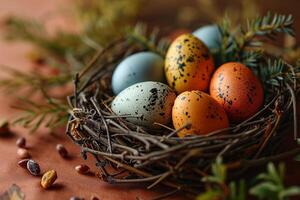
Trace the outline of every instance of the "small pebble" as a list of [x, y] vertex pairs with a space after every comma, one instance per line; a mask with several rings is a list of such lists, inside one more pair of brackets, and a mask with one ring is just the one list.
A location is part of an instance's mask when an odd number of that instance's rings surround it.
[[35, 176], [41, 175], [40, 174], [40, 167], [38, 163], [33, 160], [28, 160], [27, 164], [27, 168], [30, 173]]
[[92, 195], [90, 198], [90, 200], [99, 200], [99, 197], [95, 196], [97, 195]]
[[74, 196], [69, 199], [71, 200], [83, 200], [83, 198], [78, 197]]
[[19, 166], [23, 168], [27, 168], [27, 163], [29, 159], [23, 159], [19, 161], [18, 164]]
[[75, 168], [76, 171], [81, 174], [87, 174], [88, 173], [90, 169], [87, 165], [81, 164], [82, 165], [77, 165]]
[[41, 179], [41, 186], [45, 189], [49, 188], [55, 181], [57, 178], [57, 174], [55, 170], [48, 170], [48, 171], [44, 173]]
[[23, 148], [26, 146], [26, 139], [23, 137], [21, 137], [17, 139], [16, 144], [18, 147]]
[[18, 148], [17, 152], [18, 156], [22, 159], [29, 158], [31, 157], [30, 153], [25, 149], [21, 148]]
[[0, 136], [6, 136], [10, 134], [11, 133], [9, 129], [9, 122], [5, 119], [0, 119]]
[[61, 144], [57, 144], [56, 147], [56, 149], [59, 154], [62, 158], [67, 158], [68, 156], [68, 152], [65, 147]]

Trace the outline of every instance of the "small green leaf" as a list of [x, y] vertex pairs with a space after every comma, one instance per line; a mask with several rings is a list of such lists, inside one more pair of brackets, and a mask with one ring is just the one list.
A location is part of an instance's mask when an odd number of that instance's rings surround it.
[[296, 186], [293, 186], [289, 188], [284, 190], [279, 193], [279, 198], [282, 199], [286, 198], [287, 197], [293, 196], [300, 195], [300, 187]]
[[300, 161], [300, 154], [296, 156], [295, 156], [294, 160], [296, 161]]
[[274, 195], [278, 189], [278, 187], [272, 183], [268, 182], [264, 182], [255, 186], [250, 189], [250, 194], [251, 194], [258, 197], [258, 198], [262, 199], [267, 197], [274, 196]]
[[278, 184], [281, 184], [282, 180], [281, 182], [281, 178], [280, 176], [277, 172], [275, 167], [273, 163], [269, 163], [267, 167], [268, 173], [272, 180]]
[[212, 200], [222, 197], [222, 193], [218, 190], [208, 190], [204, 193], [199, 195], [196, 199], [197, 200]]

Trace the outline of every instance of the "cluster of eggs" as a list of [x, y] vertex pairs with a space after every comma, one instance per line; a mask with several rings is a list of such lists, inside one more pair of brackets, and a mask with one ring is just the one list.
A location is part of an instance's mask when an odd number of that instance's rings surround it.
[[204, 135], [217, 130], [229, 127], [229, 123], [237, 123], [247, 119], [253, 115], [259, 110], [263, 103], [263, 88], [259, 80], [251, 70], [241, 63], [235, 62], [224, 63], [216, 69], [215, 64], [217, 57], [217, 53], [210, 53], [218, 49], [221, 37], [218, 28], [214, 25], [201, 28], [192, 34], [186, 33], [179, 36], [172, 42], [168, 50], [165, 59], [153, 52], [142, 52], [134, 54], [126, 58], [118, 65], [113, 74], [112, 79], [112, 87], [113, 91], [116, 96], [112, 102], [111, 107], [114, 113], [125, 118], [129, 122], [148, 128], [157, 128], [161, 125], [167, 125], [172, 122], [175, 129], [178, 129], [188, 124], [191, 124], [178, 133], [179, 137], [183, 137], [192, 134]]

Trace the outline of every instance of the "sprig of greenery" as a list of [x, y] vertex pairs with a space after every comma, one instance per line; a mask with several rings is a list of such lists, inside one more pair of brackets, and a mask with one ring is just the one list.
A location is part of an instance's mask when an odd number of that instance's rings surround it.
[[259, 199], [268, 200], [288, 200], [292, 196], [300, 196], [300, 187], [294, 186], [286, 187], [284, 184], [284, 165], [280, 164], [277, 170], [272, 162], [267, 165], [267, 172], [260, 173], [255, 179], [256, 183], [252, 186], [248, 184], [249, 191], [248, 195], [246, 191], [247, 187], [244, 180], [233, 181], [227, 184], [226, 179], [226, 165], [223, 164], [221, 159], [217, 158], [216, 162], [212, 166], [212, 174], [207, 176], [203, 178], [203, 181], [206, 185], [206, 191], [198, 196], [196, 200], [209, 200], [213, 199], [228, 200], [246, 200], [249, 195], [253, 195], [255, 197]]
[[246, 200], [245, 184], [246, 183], [242, 180], [238, 182], [231, 182], [227, 186], [226, 180], [227, 176], [227, 172], [226, 167], [223, 163], [221, 158], [219, 157], [218, 157], [212, 167], [211, 175], [210, 175], [203, 177], [202, 181], [206, 184], [206, 191], [198, 196], [196, 200], [209, 200], [213, 199], [228, 200]]
[[276, 86], [280, 86], [283, 80], [285, 80], [286, 71], [285, 64], [283, 60], [279, 58], [280, 59], [273, 59], [275, 60], [268, 59], [266, 63], [266, 65], [260, 67], [259, 70], [259, 74], [261, 79], [264, 83]]
[[253, 39], [257, 36], [262, 36], [271, 38], [277, 34], [278, 33], [286, 33], [290, 35], [294, 36], [294, 31], [292, 27], [294, 21], [292, 15], [284, 15], [276, 14], [272, 15], [272, 13], [268, 12], [265, 16], [259, 17], [255, 19], [247, 21], [247, 26], [241, 30], [242, 36], [240, 42], [241, 49], [242, 49], [247, 46], [255, 46], [253, 47], [261, 46], [261, 43], [253, 41]]
[[256, 179], [260, 182], [259, 183], [250, 189], [250, 194], [254, 195], [260, 199], [271, 200], [287, 200], [289, 197], [298, 195], [299, 197], [300, 193], [300, 187], [296, 186], [285, 187], [283, 181], [284, 177], [285, 169], [283, 164], [279, 164], [279, 166], [277, 170], [274, 165], [275, 164], [269, 163], [267, 166], [267, 171], [268, 172], [259, 174]]
[[258, 17], [253, 20], [248, 20], [246, 27], [241, 26], [239, 29], [234, 29], [230, 24], [229, 20], [225, 18], [221, 24], [219, 25], [219, 29], [222, 37], [222, 41], [220, 45], [220, 53], [221, 63], [232, 61], [236, 61], [241, 62], [245, 64], [250, 67], [257, 67], [261, 60], [260, 60], [264, 55], [264, 48], [262, 40], [263, 37], [273, 39], [277, 33], [285, 33], [293, 36], [294, 32], [292, 28], [293, 21], [293, 17], [290, 15], [282, 15], [276, 14], [272, 15], [269, 11], [266, 16]]
[[24, 88], [29, 88], [31, 92], [31, 94], [38, 92], [41, 87], [45, 91], [54, 87], [59, 87], [66, 84], [70, 82], [71, 78], [70, 74], [48, 75], [46, 76], [36, 72], [23, 72], [19, 70], [4, 66], [0, 66], [1, 70], [7, 73], [7, 77], [0, 80], [0, 88], [5, 89], [6, 92], [11, 93], [15, 93], [20, 90]]
[[49, 97], [47, 97], [47, 103], [42, 104], [33, 101], [26, 98], [20, 98], [22, 105], [17, 106], [13, 106], [13, 108], [23, 111], [22, 112], [21, 116], [17, 118], [13, 121], [13, 124], [17, 124], [30, 129], [30, 132], [33, 133], [42, 125], [47, 128], [54, 129], [62, 126], [67, 122], [68, 114], [68, 106], [64, 103]]
[[6, 38], [10, 40], [23, 40], [29, 42], [38, 48], [38, 53], [41, 58], [45, 57], [46, 55], [55, 58], [61, 61], [66, 60], [66, 54], [71, 54], [79, 58], [86, 54], [88, 50], [84, 45], [79, 35], [74, 34], [60, 31], [56, 33], [52, 36], [47, 32], [42, 22], [32, 19], [28, 19], [12, 16], [6, 20], [5, 24], [6, 34]]
[[155, 52], [164, 57], [165, 54], [170, 44], [170, 41], [166, 39], [158, 39], [158, 29], [154, 29], [149, 35], [147, 32], [147, 27], [145, 24], [139, 23], [132, 29], [128, 31], [127, 36], [128, 40], [133, 43], [136, 44], [141, 45], [141, 47], [145, 49], [150, 51]]

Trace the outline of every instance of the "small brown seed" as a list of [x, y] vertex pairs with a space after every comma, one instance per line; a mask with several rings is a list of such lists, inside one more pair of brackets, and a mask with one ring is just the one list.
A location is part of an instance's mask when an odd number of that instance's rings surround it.
[[90, 200], [99, 200], [99, 197], [95, 196], [97, 195], [92, 195], [90, 198]]
[[25, 149], [21, 148], [20, 147], [17, 151], [18, 156], [22, 159], [29, 158], [31, 157], [30, 153]]
[[41, 186], [45, 189], [49, 188], [55, 181], [57, 178], [57, 174], [55, 170], [49, 170], [43, 174], [41, 181]]
[[29, 159], [23, 159], [19, 161], [18, 164], [19, 166], [23, 168], [27, 168], [27, 163]]
[[0, 136], [7, 136], [11, 133], [9, 129], [9, 124], [8, 120], [4, 119], [0, 119]]
[[67, 158], [68, 156], [68, 152], [65, 147], [61, 144], [57, 144], [56, 147], [56, 149], [61, 157], [63, 158]]
[[82, 164], [81, 165], [77, 165], [75, 168], [76, 171], [81, 174], [87, 174], [88, 173], [90, 168], [86, 165]]
[[23, 137], [21, 137], [17, 139], [16, 144], [18, 147], [23, 148], [26, 146], [26, 139]]
[[71, 200], [83, 200], [83, 198], [78, 197], [74, 196], [69, 199]]
[[27, 168], [30, 173], [35, 176], [38, 176], [40, 173], [40, 167], [38, 163], [33, 160], [28, 160], [27, 164]]

